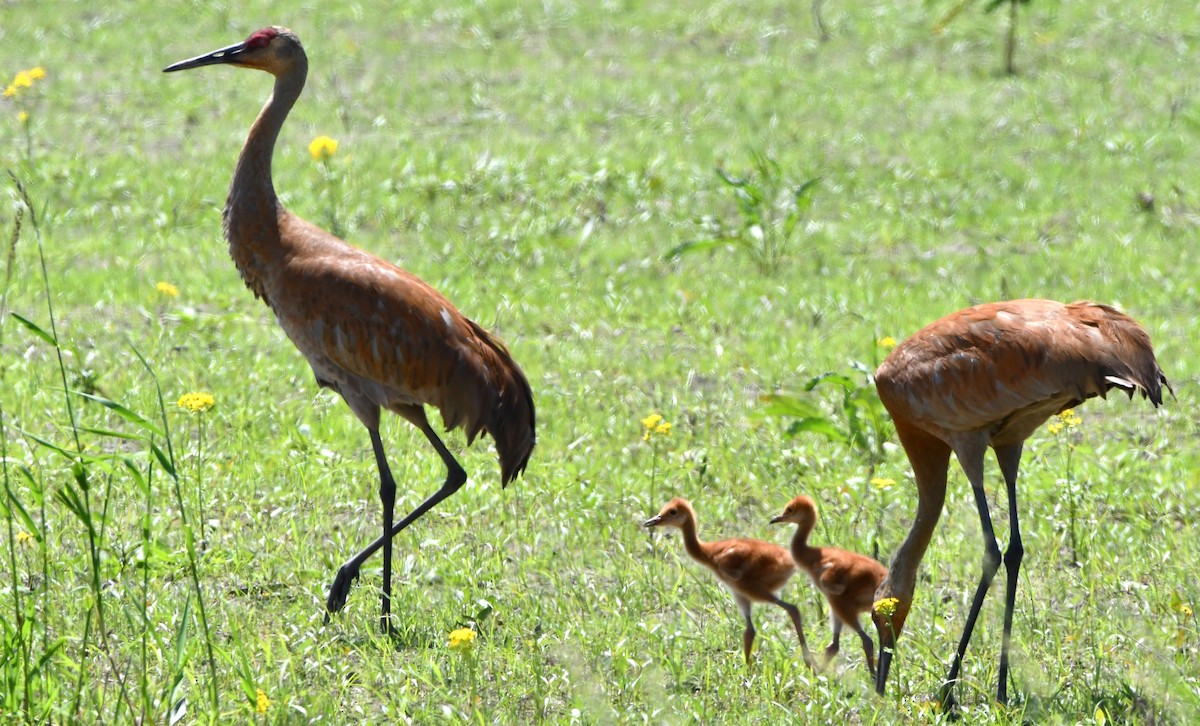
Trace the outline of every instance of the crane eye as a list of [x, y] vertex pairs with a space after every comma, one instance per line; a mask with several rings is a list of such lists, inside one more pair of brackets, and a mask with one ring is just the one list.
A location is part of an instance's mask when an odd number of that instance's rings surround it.
[[667, 512], [668, 516], [674, 516], [677, 512], [676, 508], [672, 508]]

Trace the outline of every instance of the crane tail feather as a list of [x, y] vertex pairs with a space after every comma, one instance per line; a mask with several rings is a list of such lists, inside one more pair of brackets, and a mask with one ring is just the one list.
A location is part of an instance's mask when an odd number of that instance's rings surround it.
[[494, 439], [501, 469], [501, 482], [503, 487], [525, 471], [536, 440], [536, 414], [531, 388], [525, 375], [502, 342], [472, 321], [468, 321], [475, 333], [495, 358], [495, 365], [489, 367], [495, 394], [494, 404], [483, 418], [481, 428]]

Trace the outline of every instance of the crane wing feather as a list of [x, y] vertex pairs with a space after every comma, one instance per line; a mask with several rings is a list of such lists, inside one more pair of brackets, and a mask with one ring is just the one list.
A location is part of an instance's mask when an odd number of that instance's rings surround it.
[[1157, 404], [1161, 401], [1161, 385], [1168, 385], [1153, 355], [1148, 335], [1134, 320], [1110, 307], [1083, 302], [1068, 305], [1046, 300], [1021, 300], [975, 306], [937, 320], [897, 346], [880, 367], [876, 379], [881, 398], [892, 414], [948, 433], [990, 429], [998, 437], [1002, 432], [1027, 435], [1050, 416], [1116, 386], [1141, 392]]
[[424, 281], [397, 266], [335, 238], [305, 221], [291, 216], [292, 239], [314, 238], [312, 246], [292, 255], [265, 287], [268, 301], [283, 329], [306, 357], [319, 381], [336, 389], [366, 424], [382, 407], [400, 412], [407, 407], [430, 405], [438, 409], [448, 429], [464, 427], [469, 442], [483, 430], [493, 435], [500, 451], [504, 483], [523, 470], [534, 442], [534, 408], [528, 382], [503, 345], [484, 329], [461, 314], [452, 303]]

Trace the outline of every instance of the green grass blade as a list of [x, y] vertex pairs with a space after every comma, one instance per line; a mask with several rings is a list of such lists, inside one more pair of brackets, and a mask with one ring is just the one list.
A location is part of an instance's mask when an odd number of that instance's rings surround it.
[[163, 436], [162, 430], [140, 415], [126, 407], [110, 399], [80, 391], [73, 392], [86, 399], [100, 404], [111, 410], [122, 418], [158, 436]]
[[58, 343], [55, 336], [43, 329], [35, 323], [15, 312], [10, 312], [11, 317], [15, 319], [22, 325], [41, 339], [51, 345], [57, 347]]

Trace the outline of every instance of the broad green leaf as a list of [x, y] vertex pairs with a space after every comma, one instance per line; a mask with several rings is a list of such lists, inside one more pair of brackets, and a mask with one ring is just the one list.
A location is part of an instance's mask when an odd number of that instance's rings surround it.
[[30, 669], [29, 677], [32, 679], [37, 677], [50, 659], [65, 645], [68, 639], [67, 637], [60, 637], [45, 646], [45, 650], [39, 658], [33, 668]]
[[822, 184], [820, 176], [813, 177], [796, 188], [796, 196], [794, 196], [794, 202], [796, 202], [796, 210], [801, 214], [809, 210], [816, 192], [818, 184]]
[[161, 449], [156, 443], [150, 442], [151, 451], [158, 460], [160, 464], [169, 475], [174, 478], [178, 478], [174, 464]]
[[822, 410], [815, 404], [810, 401], [796, 397], [782, 394], [768, 394], [760, 397], [760, 401], [766, 404], [761, 410], [762, 415], [795, 417], [796, 418], [818, 418], [823, 416]]
[[44, 542], [43, 536], [41, 531], [35, 524], [33, 519], [25, 509], [22, 503], [9, 491], [8, 501], [10, 502], [10, 511], [15, 512], [22, 523], [25, 530], [35, 538], [39, 544]]
[[57, 346], [57, 342], [54, 336], [26, 318], [14, 312], [10, 312], [11, 316], [41, 339], [53, 346]]
[[77, 460], [89, 463], [99, 461], [100, 457], [95, 456], [76, 451], [71, 451], [27, 431], [19, 429], [21, 434], [34, 441], [40, 445], [53, 451], [73, 461]]
[[832, 441], [843, 443], [847, 443], [848, 439], [845, 433], [839, 429], [834, 423], [827, 418], [821, 417], [819, 418], [803, 418], [793, 423], [787, 431], [788, 435], [793, 436], [806, 432], [815, 433], [823, 436]]
[[847, 391], [853, 390], [857, 385], [854, 380], [844, 374], [832, 373], [823, 374], [812, 379], [802, 388], [806, 391], [811, 391], [826, 382], [832, 383], [841, 387]]
[[145, 440], [144, 436], [138, 434], [84, 426], [78, 426], [79, 430], [106, 438], [116, 438], [126, 440], [140, 441]]
[[697, 252], [709, 251], [738, 244], [738, 241], [730, 238], [719, 238], [715, 239], [687, 242], [679, 245], [667, 252], [664, 256], [664, 260], [670, 261], [676, 259], [682, 255]]
[[74, 392], [84, 398], [99, 403], [108, 408], [116, 413], [122, 418], [159, 436], [163, 436], [162, 431], [143, 417], [124, 406], [116, 402], [106, 398], [78, 391]]

